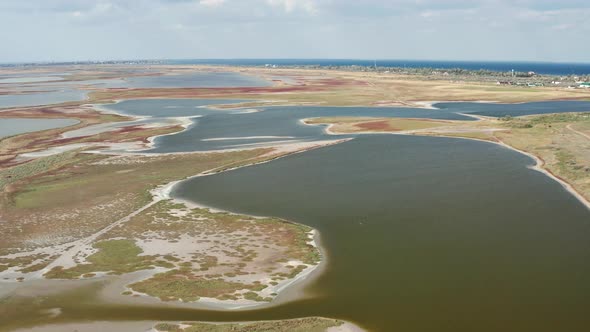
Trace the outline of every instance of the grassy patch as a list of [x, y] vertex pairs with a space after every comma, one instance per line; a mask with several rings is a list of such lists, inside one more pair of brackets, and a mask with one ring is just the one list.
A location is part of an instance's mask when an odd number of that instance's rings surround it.
[[[319, 250], [308, 243], [310, 227], [275, 218], [255, 218], [250, 216], [220, 212], [212, 212], [208, 209], [190, 208], [170, 200], [156, 203], [121, 226], [113, 229], [102, 236], [103, 241], [114, 238], [135, 238], [142, 241], [142, 246], [150, 246], [153, 240], [165, 241], [170, 245], [161, 247], [161, 256], [152, 259], [151, 263], [172, 269], [128, 286], [133, 290], [166, 300], [196, 301], [201, 297], [212, 297], [222, 300], [248, 299], [255, 301], [269, 301], [273, 299], [260, 293], [271, 284], [260, 282], [273, 274], [280, 275], [282, 280], [295, 277], [309, 265], [317, 264], [320, 259]], [[286, 261], [300, 262], [296, 266], [284, 267]], [[135, 251], [126, 256], [137, 256]], [[257, 275], [256, 279], [252, 279], [251, 274]]]
[[338, 320], [314, 317], [276, 321], [266, 321], [246, 323], [222, 323], [218, 324], [206, 323], [182, 323], [189, 326], [183, 329], [179, 324], [162, 323], [155, 326], [158, 331], [175, 332], [256, 332], [323, 332], [332, 327], [342, 326], [343, 322]]
[[119, 274], [132, 272], [142, 270], [151, 269], [158, 265], [158, 261], [156, 261], [154, 256], [140, 256], [142, 250], [131, 240], [122, 239], [120, 240], [109, 240], [99, 242], [93, 245], [99, 251], [91, 255], [87, 258], [88, 264], [82, 264], [71, 268], [65, 269], [61, 267], [56, 267], [44, 275], [49, 278], [67, 279], [78, 278], [83, 275], [95, 272], [108, 272], [112, 274]]
[[79, 151], [73, 151], [38, 159], [28, 163], [0, 171], [0, 180], [4, 190], [0, 196], [0, 219], [7, 222], [0, 224], [0, 232], [4, 235], [0, 240], [0, 253], [11, 252], [11, 248], [23, 249], [25, 241], [31, 247], [63, 243], [87, 236], [134, 211], [149, 202], [151, 198], [149, 191], [157, 186], [215, 168], [244, 161], [268, 153], [272, 149], [261, 149], [248, 151], [202, 154], [191, 154], [167, 156], [134, 156], [112, 157], [84, 154]]
[[426, 119], [385, 118], [344, 117], [320, 117], [306, 120], [306, 123], [311, 124], [333, 124], [332, 131], [339, 133], [372, 132], [391, 132], [411, 130], [416, 130], [434, 128], [451, 124], [453, 123], [449, 121], [445, 121]]
[[230, 294], [243, 289], [247, 289], [251, 286], [241, 283], [226, 281], [220, 278], [216, 279], [206, 279], [202, 277], [193, 275], [191, 272], [179, 269], [157, 274], [152, 278], [129, 285], [129, 287], [135, 291], [159, 298], [164, 301], [181, 300], [187, 302], [196, 301], [201, 297], [206, 297], [215, 298], [226, 294]]
[[88, 155], [84, 156], [79, 154], [79, 150], [75, 151], [71, 151], [36, 159], [30, 162], [13, 167], [8, 169], [0, 170], [0, 191], [7, 185], [23, 179], [39, 175], [40, 174], [82, 161], [86, 157], [91, 157]]

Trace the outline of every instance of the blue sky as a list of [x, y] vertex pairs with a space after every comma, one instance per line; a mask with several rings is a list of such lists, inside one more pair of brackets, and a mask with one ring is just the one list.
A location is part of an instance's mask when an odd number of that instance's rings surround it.
[[394, 59], [471, 60], [562, 61], [590, 62], [590, 0], [364, 0], [81, 0], [0, 0], [0, 62], [48, 61], [165, 58], [333, 58]]

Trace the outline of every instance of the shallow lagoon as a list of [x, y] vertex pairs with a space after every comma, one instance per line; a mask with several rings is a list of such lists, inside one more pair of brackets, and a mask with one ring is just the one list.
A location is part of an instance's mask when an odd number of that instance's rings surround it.
[[24, 94], [0, 95], [0, 108], [19, 107], [55, 104], [71, 101], [81, 101], [87, 98], [87, 91], [79, 89], [73, 86], [82, 86], [99, 89], [104, 88], [163, 88], [210, 87], [258, 87], [271, 86], [271, 82], [256, 77], [229, 72], [213, 73], [199, 73], [172, 75], [161, 75], [130, 77], [123, 79], [107, 79], [80, 81], [69, 81], [61, 82], [62, 78], [54, 76], [12, 77], [0, 78], [0, 86], [24, 91], [31, 90], [44, 92], [37, 92]]
[[[349, 142], [304, 153], [268, 163], [211, 176], [195, 178], [180, 185], [173, 194], [205, 205], [241, 213], [277, 216], [309, 225], [319, 230], [328, 256], [326, 272], [308, 289], [316, 297], [249, 314], [227, 315], [235, 319], [279, 318], [312, 315], [336, 317], [351, 320], [375, 331], [493, 331], [506, 330], [533, 331], [583, 331], [590, 323], [587, 309], [590, 305], [590, 240], [590, 212], [558, 184], [542, 174], [526, 168], [534, 162], [527, 157], [493, 144], [457, 139], [372, 135], [360, 137]], [[212, 319], [217, 316], [199, 312], [194, 319]]]
[[[8, 95], [0, 95], [0, 108], [19, 107], [42, 105], [51, 104], [56, 104], [71, 101], [80, 101], [86, 99], [87, 92], [79, 90], [67, 88], [57, 88], [54, 90], [51, 86], [52, 91], [37, 93], [32, 93]], [[37, 90], [46, 90], [46, 86], [37, 88]]]
[[162, 75], [146, 76], [130, 77], [126, 79], [129, 87], [136, 88], [166, 88], [177, 87], [181, 88], [186, 87], [258, 87], [271, 85], [271, 83], [262, 79], [256, 77], [230, 72], [218, 72], [216, 73], [202, 72], [192, 73], [172, 75]]
[[301, 124], [298, 120], [313, 117], [336, 116], [399, 117], [403, 118], [426, 118], [470, 121], [474, 119], [462, 114], [476, 114], [492, 116], [541, 114], [548, 113], [590, 111], [590, 102], [574, 102], [570, 101], [516, 104], [454, 103], [435, 104], [438, 109], [432, 109], [393, 107], [312, 107], [296, 106], [260, 107], [255, 110], [215, 110], [206, 108], [205, 105], [235, 102], [240, 100], [201, 100], [181, 99], [159, 100], [146, 99], [148, 100], [132, 100], [106, 106], [111, 109], [127, 114], [158, 117], [174, 116], [197, 117], [189, 129], [179, 134], [160, 137], [155, 140], [155, 148], [147, 151], [157, 153], [194, 151], [205, 151], [276, 145], [278, 143], [334, 139], [326, 134], [322, 126], [309, 126]]
[[[373, 331], [511, 331], [585, 331], [590, 324], [586, 309], [590, 307], [590, 212], [557, 183], [540, 173], [527, 168], [534, 162], [528, 157], [493, 144], [459, 139], [381, 135], [366, 135], [348, 142], [287, 157], [268, 163], [186, 181], [176, 188], [172, 195], [210, 206], [242, 213], [277, 216], [312, 226], [320, 230], [327, 257], [325, 271], [307, 289], [310, 297], [271, 308], [238, 312], [221, 312], [163, 307], [126, 306], [100, 303], [89, 291], [58, 299], [49, 305], [63, 308], [58, 320], [187, 320], [226, 321], [293, 318], [307, 316], [324, 316], [351, 320]], [[204, 116], [185, 133], [165, 137], [181, 139], [177, 141], [161, 138], [155, 151], [191, 151], [226, 146], [222, 141], [202, 141], [213, 138], [259, 134], [293, 135], [293, 140], [326, 139], [321, 127], [302, 126], [297, 120], [308, 116], [385, 114], [395, 116], [461, 118], [455, 111], [467, 113], [476, 108], [462, 107], [437, 110], [382, 108], [313, 108], [281, 107], [265, 108], [259, 113], [207, 110], [185, 102], [185, 112], [176, 107], [167, 109]], [[181, 106], [175, 101], [160, 102], [148, 112], [166, 111], [165, 106]], [[569, 111], [565, 104], [557, 104], [553, 111]], [[505, 112], [523, 112], [505, 104]], [[39, 314], [23, 312], [20, 319]]]
[[0, 139], [6, 137], [25, 133], [44, 130], [64, 127], [76, 124], [80, 121], [72, 119], [33, 119], [11, 118], [0, 118]]
[[554, 113], [567, 112], [590, 112], [590, 102], [586, 101], [547, 101], [543, 102], [537, 102], [513, 104], [487, 103], [458, 102], [450, 103], [438, 103], [433, 106], [443, 110], [475, 114], [488, 116], [499, 117], [510, 115], [511, 116], [517, 116]]
[[[542, 174], [526, 167], [534, 162], [528, 157], [494, 144], [459, 139], [382, 135], [366, 135], [348, 142], [286, 157], [267, 163], [186, 181], [174, 190], [173, 195], [214, 207], [242, 213], [277, 216], [312, 226], [320, 230], [327, 258], [323, 273], [307, 287], [307, 297], [271, 308], [224, 312], [162, 306], [134, 306], [105, 303], [95, 296], [96, 287], [81, 289], [55, 297], [44, 298], [41, 307], [27, 305], [6, 319], [7, 326], [21, 326], [27, 322], [175, 320], [225, 321], [279, 319], [312, 316], [324, 316], [350, 320], [372, 331], [437, 331], [448, 332], [547, 331], [585, 331], [590, 322], [587, 310], [590, 305], [590, 240], [590, 212], [558, 184]], [[50, 320], [42, 309], [61, 308], [61, 315]]]
[[4, 84], [25, 83], [48, 82], [51, 81], [60, 81], [64, 79], [62, 77], [50, 76], [26, 76], [24, 77], [12, 77], [4, 78], [0, 77], [0, 84]]

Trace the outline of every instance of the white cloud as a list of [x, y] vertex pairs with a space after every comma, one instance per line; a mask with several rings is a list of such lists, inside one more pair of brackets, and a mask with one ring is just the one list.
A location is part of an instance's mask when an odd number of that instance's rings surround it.
[[217, 7], [222, 5], [223, 3], [224, 5], [225, 0], [200, 0], [199, 3], [201, 5], [208, 7]]
[[432, 11], [425, 11], [420, 13], [420, 16], [424, 18], [429, 18], [436, 17], [440, 16], [440, 12]]
[[590, 0], [296, 0], [18, 0], [0, 0], [0, 39], [2, 43], [0, 61], [65, 60], [79, 59], [154, 58], [302, 57], [313, 58], [410, 58], [491, 60], [586, 61], [590, 46], [586, 41], [590, 32]]
[[283, 8], [285, 12], [290, 13], [298, 9], [300, 9], [310, 14], [316, 14], [318, 10], [315, 0], [267, 0], [267, 3], [272, 6], [277, 7]]
[[110, 2], [100, 2], [89, 8], [82, 10], [78, 10], [71, 12], [71, 16], [77, 19], [82, 20], [87, 20], [98, 19], [105, 16], [114, 15], [120, 8], [116, 5]]

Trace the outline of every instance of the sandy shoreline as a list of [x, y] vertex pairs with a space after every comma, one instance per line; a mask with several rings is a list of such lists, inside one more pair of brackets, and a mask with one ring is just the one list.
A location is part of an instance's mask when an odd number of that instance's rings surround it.
[[[17, 257], [46, 252], [58, 253], [61, 255], [40, 271], [28, 273], [14, 273], [9, 270], [0, 272], [0, 275], [11, 280], [0, 280], [6, 293], [22, 284], [14, 279], [21, 276], [27, 278], [25, 284], [38, 283], [54, 284], [61, 280], [47, 280], [42, 275], [57, 266], [70, 267], [76, 265], [74, 257], [80, 252], [89, 253], [92, 249], [91, 245], [98, 237], [114, 228], [123, 224], [138, 214], [161, 201], [170, 199], [183, 204], [190, 208], [208, 208], [215, 212], [227, 212], [204, 206], [196, 202], [187, 201], [175, 198], [171, 196], [174, 187], [180, 183], [196, 177], [206, 176], [263, 163], [267, 163], [290, 155], [344, 142], [348, 139], [317, 142], [296, 143], [275, 148], [269, 155], [270, 159], [248, 163], [232, 168], [218, 168], [205, 171], [185, 179], [174, 181], [158, 187], [151, 191], [152, 201], [139, 209], [91, 235], [82, 239], [56, 246], [40, 248], [33, 251], [19, 253], [10, 256]], [[189, 303], [178, 303], [179, 307], [189, 307], [202, 309], [225, 310], [235, 310], [268, 307], [298, 299], [303, 296], [303, 288], [319, 274], [325, 264], [326, 251], [321, 247], [320, 236], [316, 230], [312, 229], [310, 244], [318, 249], [322, 258], [318, 264], [306, 268], [294, 278], [286, 280], [273, 287], [269, 288], [270, 292], [278, 294], [272, 302], [266, 303], [251, 301], [220, 301], [204, 299], [200, 301]], [[117, 302], [127, 302], [128, 298], [120, 295], [125, 285], [121, 285], [115, 290], [111, 290], [108, 298]], [[162, 305], [162, 301], [145, 295], [142, 299], [134, 298], [128, 303]], [[81, 280], [67, 281], [77, 284], [112, 279], [98, 272], [96, 277]], [[153, 274], [158, 271], [150, 270], [147, 274]], [[127, 284], [137, 282], [133, 280], [128, 280]], [[138, 280], [147, 277], [140, 275]]]
[[[30, 328], [17, 329], [13, 332], [60, 332], [67, 331], [90, 332], [116, 331], [135, 332], [159, 332], [155, 327], [158, 323], [164, 322], [174, 324], [181, 324], [185, 321], [97, 321], [95, 322], [61, 323], [43, 325]], [[343, 321], [342, 325], [335, 327], [328, 328], [325, 332], [361, 332], [366, 331], [357, 325], [351, 322]], [[237, 321], [231, 322], [210, 322], [204, 321], [198, 323], [220, 324], [253, 323], [258, 321], [239, 322]]]

